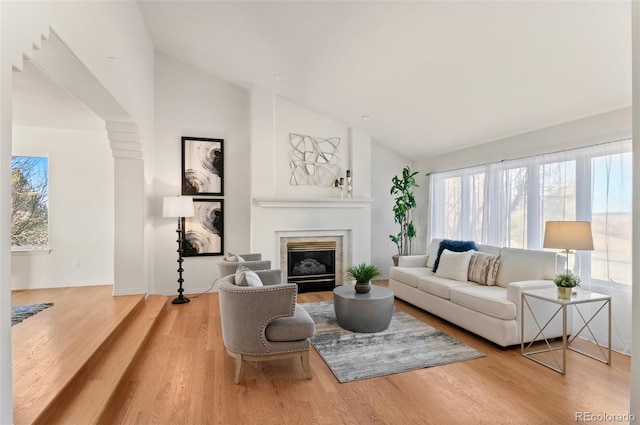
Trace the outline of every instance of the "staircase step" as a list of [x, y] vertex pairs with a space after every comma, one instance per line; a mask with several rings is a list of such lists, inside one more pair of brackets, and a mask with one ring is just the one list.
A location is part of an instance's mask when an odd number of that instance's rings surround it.
[[133, 295], [118, 297], [112, 297], [112, 285], [103, 286], [43, 289], [28, 291], [36, 298], [22, 304], [54, 301], [54, 306], [43, 311], [12, 328], [13, 358], [13, 380], [14, 424], [19, 425], [33, 424], [50, 406], [55, 405], [57, 397], [83, 372], [88, 362], [107, 345], [112, 335], [117, 334], [129, 317], [137, 311], [144, 301], [144, 295]]
[[108, 343], [89, 361], [84, 369], [55, 401], [38, 419], [35, 423], [51, 425], [58, 424], [95, 424], [99, 422], [111, 400], [117, 392], [121, 383], [143, 350], [147, 340], [167, 303], [167, 298], [163, 296], [152, 295], [145, 298], [139, 308], [135, 311], [112, 337]]

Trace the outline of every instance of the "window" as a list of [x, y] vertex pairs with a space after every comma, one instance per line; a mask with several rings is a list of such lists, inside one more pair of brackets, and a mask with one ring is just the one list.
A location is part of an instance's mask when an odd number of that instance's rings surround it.
[[632, 250], [631, 230], [632, 226], [632, 156], [630, 152], [618, 154], [596, 157], [591, 160], [592, 168], [591, 188], [592, 196], [592, 230], [595, 248], [591, 256], [591, 278], [610, 282], [631, 284]]
[[545, 222], [551, 220], [591, 220], [595, 250], [581, 253], [581, 277], [597, 282], [613, 284], [631, 284], [632, 185], [632, 165], [631, 140], [601, 145], [452, 171], [431, 174], [431, 237], [472, 240], [479, 243], [530, 249], [542, 249]]
[[43, 249], [48, 248], [48, 159], [44, 157], [13, 156], [11, 164], [12, 177], [11, 175], [12, 214], [11, 231], [12, 249]]

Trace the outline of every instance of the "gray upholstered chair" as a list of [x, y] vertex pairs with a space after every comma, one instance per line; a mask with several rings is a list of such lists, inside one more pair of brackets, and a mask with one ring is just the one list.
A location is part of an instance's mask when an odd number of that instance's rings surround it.
[[219, 298], [223, 340], [227, 352], [236, 359], [235, 377], [234, 383], [240, 383], [243, 373], [243, 362], [248, 361], [264, 361], [292, 357], [299, 360], [306, 377], [312, 379], [309, 361], [310, 338], [315, 334], [315, 324], [305, 309], [296, 303], [297, 295], [297, 284], [281, 283], [282, 279], [281, 270], [255, 271], [264, 286], [236, 286], [236, 274], [223, 277], [219, 283]]
[[271, 269], [271, 260], [262, 260], [262, 254], [258, 253], [253, 254], [238, 254], [245, 261], [228, 261], [226, 257], [221, 258], [216, 262], [217, 272], [217, 278], [220, 279], [224, 277], [235, 273], [240, 264], [252, 270], [267, 270]]

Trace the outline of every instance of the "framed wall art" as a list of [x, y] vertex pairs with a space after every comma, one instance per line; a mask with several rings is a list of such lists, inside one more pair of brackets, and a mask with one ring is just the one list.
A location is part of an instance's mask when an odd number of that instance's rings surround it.
[[183, 218], [183, 257], [193, 256], [222, 255], [224, 252], [224, 222], [223, 218], [224, 208], [222, 199], [193, 199], [194, 207], [194, 217]]
[[223, 139], [193, 138], [195, 137], [182, 137], [182, 195], [204, 195], [223, 196]]

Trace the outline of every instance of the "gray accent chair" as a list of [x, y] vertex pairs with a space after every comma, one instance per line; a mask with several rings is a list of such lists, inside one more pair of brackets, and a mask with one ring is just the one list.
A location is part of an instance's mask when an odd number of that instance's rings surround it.
[[305, 309], [296, 303], [297, 295], [297, 284], [282, 283], [281, 270], [256, 271], [264, 286], [260, 287], [235, 286], [235, 273], [222, 278], [219, 283], [219, 298], [223, 341], [228, 354], [236, 359], [235, 376], [234, 383], [239, 384], [244, 373], [243, 364], [247, 361], [265, 361], [286, 358], [293, 358], [299, 360], [305, 375], [308, 379], [312, 378], [309, 360], [310, 338], [315, 334], [315, 324]]
[[235, 273], [237, 269], [241, 264], [248, 268], [255, 271], [260, 270], [267, 270], [271, 269], [271, 260], [262, 260], [262, 253], [255, 253], [253, 254], [238, 254], [245, 260], [242, 262], [234, 262], [225, 260], [225, 257], [221, 258], [216, 262], [217, 272], [217, 278], [220, 279], [224, 277]]

